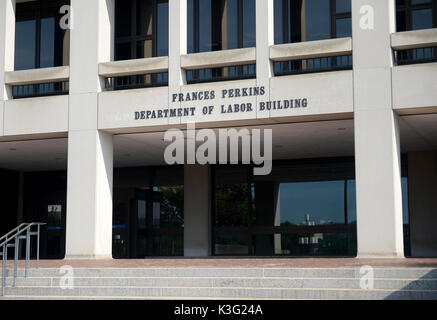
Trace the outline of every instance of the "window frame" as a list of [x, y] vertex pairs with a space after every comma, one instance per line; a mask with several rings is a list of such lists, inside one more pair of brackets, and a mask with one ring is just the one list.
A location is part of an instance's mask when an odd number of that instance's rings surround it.
[[[297, 43], [295, 42], [289, 41], [290, 36], [289, 31], [290, 24], [292, 23], [291, 19], [290, 14], [289, 0], [282, 0], [282, 12], [281, 10], [282, 16], [282, 44], [289, 43]], [[336, 0], [330, 0], [330, 39], [334, 39], [338, 37], [336, 37], [336, 23], [337, 19], [345, 19], [347, 18], [352, 19], [351, 11], [349, 12], [336, 13]]]
[[412, 20], [412, 15], [413, 11], [417, 10], [430, 9], [432, 10], [432, 18], [433, 28], [437, 28], [437, 0], [433, 0], [429, 3], [412, 4], [410, 0], [405, 0], [405, 4], [401, 5], [396, 4], [396, 17], [399, 12], [404, 12], [405, 16], [405, 22], [406, 30], [402, 31], [398, 31], [398, 26], [396, 22], [396, 32], [413, 31]]
[[[43, 18], [43, 11], [58, 8], [58, 14], [59, 16], [55, 17], [55, 31], [54, 46], [56, 51], [56, 35], [59, 30], [56, 26], [59, 24], [60, 16], [59, 10], [63, 5], [69, 5], [72, 3], [68, 0], [37, 0], [39, 1], [24, 2], [16, 4], [16, 16], [19, 11], [26, 13], [30, 13], [34, 16], [35, 24], [35, 59], [34, 63], [35, 65], [34, 69], [41, 69], [41, 42], [42, 38], [41, 29], [41, 21]], [[54, 64], [56, 67], [56, 55], [54, 52]], [[16, 17], [15, 23], [19, 22]], [[14, 41], [17, 41], [16, 37]], [[16, 43], [13, 45], [16, 46]], [[15, 64], [14, 69], [15, 71]]]
[[[156, 57], [158, 48], [157, 47], [158, 42], [157, 35], [158, 2], [161, 0], [152, 0], [152, 34], [150, 35], [145, 34], [137, 35], [137, 4], [139, 0], [129, 0], [129, 2], [123, 0], [123, 3], [130, 5], [131, 24], [130, 25], [130, 35], [128, 36], [118, 37], [117, 34], [118, 26], [117, 28], [118, 14], [116, 9], [114, 19], [115, 23], [114, 32], [114, 39], [115, 55], [116, 53], [117, 45], [122, 44], [130, 43], [131, 57], [129, 60], [134, 59], [141, 59], [137, 54], [137, 43], [140, 41], [145, 41], [152, 40], [152, 57]], [[117, 61], [121, 60], [115, 56], [115, 60]]]
[[[221, 22], [222, 16], [214, 14], [215, 10], [224, 11], [224, 5], [226, 0], [221, 0], [217, 1], [211, 0], [211, 40], [212, 44], [211, 51], [216, 51], [225, 50], [227, 49], [223, 49], [222, 36], [222, 27]], [[200, 35], [199, 31], [200, 23], [200, 19], [199, 0], [193, 0], [193, 26], [194, 30], [193, 39], [193, 53], [199, 53], [200, 47]], [[243, 1], [245, 0], [237, 0], [237, 21], [238, 23], [236, 33], [237, 31], [237, 48], [243, 48], [244, 46], [243, 30], [244, 26]], [[187, 41], [190, 35], [188, 34], [191, 30], [187, 30]]]

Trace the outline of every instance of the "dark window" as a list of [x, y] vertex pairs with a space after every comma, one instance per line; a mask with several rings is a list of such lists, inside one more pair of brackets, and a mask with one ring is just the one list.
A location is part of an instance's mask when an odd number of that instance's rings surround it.
[[163, 86], [168, 86], [168, 73], [166, 72], [164, 73], [157, 73], [138, 75], [127, 76], [115, 77], [110, 77], [105, 79], [105, 85], [106, 89], [111, 90], [123, 90], [143, 88]]
[[119, 168], [114, 170], [113, 244], [113, 257], [122, 259], [131, 258], [144, 258], [148, 256], [184, 256], [184, 234], [184, 173], [183, 166], [167, 166], [165, 167], [153, 167]]
[[[356, 219], [356, 197], [355, 166], [353, 158], [331, 158], [323, 159], [288, 160], [275, 161], [270, 176], [253, 176], [253, 167], [241, 165], [231, 166], [218, 165], [213, 167], [213, 201], [212, 205], [213, 213], [212, 231], [214, 255], [259, 255], [266, 256], [279, 255], [302, 256], [353, 256], [357, 253]], [[406, 158], [402, 156], [402, 192], [405, 253], [407, 257], [410, 253], [409, 224], [408, 185]]]
[[35, 84], [31, 84], [12, 86], [12, 95], [14, 99], [28, 98], [37, 97], [47, 96], [64, 95], [69, 95], [69, 81], [64, 81], [62, 82], [55, 82]]
[[253, 169], [249, 166], [214, 166], [214, 200], [213, 249], [215, 255], [262, 255], [266, 256], [277, 255], [332, 255], [343, 256], [356, 254], [356, 215], [354, 165], [353, 159], [336, 159], [330, 160], [280, 161], [274, 163], [272, 173], [268, 176], [253, 176]]
[[290, 43], [348, 37], [352, 37], [351, 12], [351, 0], [275, 0], [274, 5], [275, 27], [275, 44]]
[[69, 30], [63, 30], [60, 26], [60, 20], [63, 15], [59, 13], [61, 7], [71, 2], [67, 0], [52, 1], [46, 0], [22, 3], [17, 3], [16, 8], [15, 56], [15, 70], [21, 70], [61, 66], [69, 65]]
[[397, 32], [435, 28], [437, 27], [437, 0], [396, 0], [396, 28]]
[[203, 52], [250, 47], [254, 47], [256, 43], [256, 29], [255, 0], [188, 0], [188, 44], [188, 53]]
[[286, 75], [309, 73], [322, 72], [334, 71], [343, 70], [352, 70], [352, 55], [345, 55], [343, 56], [324, 57], [318, 58], [308, 58], [308, 59], [274, 62], [274, 72], [275, 76]]
[[252, 79], [256, 77], [256, 65], [252, 64], [250, 65], [230, 66], [226, 67], [216, 68], [211, 68], [195, 70], [187, 70], [186, 75], [188, 85], [189, 84], [206, 82], [223, 81], [235, 80], [246, 79]]
[[402, 50], [394, 50], [395, 64], [398, 65], [404, 65], [424, 63], [428, 63], [437, 62], [437, 47], [427, 47], [423, 48], [417, 48]]
[[126, 60], [168, 55], [168, 0], [116, 0], [115, 5], [115, 60]]

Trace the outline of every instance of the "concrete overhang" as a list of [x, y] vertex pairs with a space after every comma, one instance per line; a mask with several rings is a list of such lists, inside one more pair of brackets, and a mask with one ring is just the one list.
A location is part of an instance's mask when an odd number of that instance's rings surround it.
[[99, 75], [105, 77], [123, 76], [156, 73], [167, 72], [169, 63], [167, 55], [166, 57], [158, 57], [128, 60], [107, 62], [99, 64]]
[[197, 53], [189, 54], [181, 56], [181, 67], [184, 69], [192, 70], [208, 68], [215, 68], [229, 66], [241, 65], [256, 64], [256, 48], [243, 48], [241, 49], [237, 49], [216, 51]]
[[275, 45], [270, 47], [270, 59], [274, 61], [286, 61], [313, 58], [346, 55], [352, 54], [352, 38], [340, 38], [336, 39], [332, 39], [316, 41], [311, 41], [295, 43]]
[[401, 32], [391, 34], [391, 45], [394, 50], [404, 50], [408, 49], [430, 47], [437, 46], [437, 28], [434, 29], [418, 30], [413, 31]]
[[70, 68], [67, 66], [60, 67], [46, 68], [34, 69], [17, 71], [5, 72], [5, 83], [8, 85], [18, 85], [35, 84], [56, 82], [67, 81], [69, 80], [70, 72]]

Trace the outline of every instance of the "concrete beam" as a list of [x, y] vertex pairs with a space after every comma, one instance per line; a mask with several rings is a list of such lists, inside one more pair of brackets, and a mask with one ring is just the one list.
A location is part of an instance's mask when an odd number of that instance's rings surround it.
[[295, 43], [275, 45], [270, 47], [270, 58], [274, 61], [284, 61], [304, 59], [319, 57], [325, 57], [343, 55], [348, 55], [352, 54], [352, 38], [340, 38], [338, 39], [333, 39]]
[[416, 48], [431, 47], [437, 46], [437, 29], [428, 29], [424, 30], [418, 30], [403, 32], [395, 33], [391, 34], [391, 45], [394, 50], [403, 50]]
[[5, 75], [5, 83], [9, 85], [18, 85], [29, 84], [44, 83], [65, 81], [69, 81], [70, 69], [68, 66], [64, 66], [60, 67], [46, 68], [7, 72]]
[[191, 70], [207, 68], [214, 68], [226, 66], [254, 64], [256, 63], [256, 52], [255, 48], [244, 48], [238, 49], [206, 52], [190, 54], [181, 56], [181, 68]]
[[152, 57], [154, 58], [135, 59], [131, 60], [117, 61], [113, 61], [99, 64], [99, 75], [105, 77], [115, 77], [131, 75], [136, 75], [154, 73], [167, 72], [169, 63], [168, 61], [168, 57]]

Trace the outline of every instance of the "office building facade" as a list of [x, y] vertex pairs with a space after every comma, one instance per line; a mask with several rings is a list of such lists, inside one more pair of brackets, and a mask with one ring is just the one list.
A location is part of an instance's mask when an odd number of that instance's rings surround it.
[[[426, 257], [437, 256], [437, 15], [437, 0], [42, 0], [34, 1], [0, 0], [0, 206], [2, 235], [21, 222], [44, 222], [41, 246], [44, 259], [113, 258], [241, 256]], [[164, 133], [177, 129], [187, 134], [186, 143], [200, 146], [204, 140], [190, 141], [186, 125], [195, 123], [196, 129], [236, 129], [242, 142], [257, 129], [272, 131], [272, 171], [266, 175], [253, 174], [258, 164], [241, 160], [248, 150], [242, 149], [239, 162], [166, 164], [164, 154], [169, 144]]]

